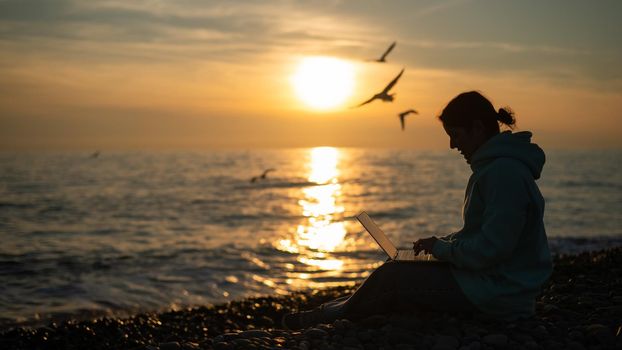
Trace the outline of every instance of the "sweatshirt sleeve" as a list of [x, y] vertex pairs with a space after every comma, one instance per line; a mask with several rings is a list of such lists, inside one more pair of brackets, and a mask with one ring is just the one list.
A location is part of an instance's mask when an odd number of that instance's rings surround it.
[[456, 235], [460, 233], [461, 231], [462, 230], [454, 232], [448, 234], [444, 236], [439, 238], [440, 239], [446, 241], [452, 241]]
[[529, 205], [529, 196], [527, 186], [520, 171], [506, 162], [495, 164], [480, 179], [475, 189], [482, 198], [485, 205], [480, 232], [475, 233], [467, 238], [458, 238], [451, 241], [439, 240], [433, 245], [432, 254], [440, 260], [448, 261], [460, 268], [475, 270], [487, 269], [510, 257], [526, 222], [527, 212]]

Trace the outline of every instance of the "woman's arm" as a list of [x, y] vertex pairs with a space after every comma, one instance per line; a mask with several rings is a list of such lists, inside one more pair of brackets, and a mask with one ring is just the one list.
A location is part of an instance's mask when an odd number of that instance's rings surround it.
[[432, 254], [440, 260], [448, 261], [460, 268], [479, 270], [488, 268], [510, 257], [522, 232], [527, 218], [530, 199], [524, 176], [513, 161], [498, 160], [479, 180], [476, 189], [482, 197], [485, 207], [480, 231], [469, 238], [456, 239], [450, 242], [442, 240], [437, 240], [432, 248]]

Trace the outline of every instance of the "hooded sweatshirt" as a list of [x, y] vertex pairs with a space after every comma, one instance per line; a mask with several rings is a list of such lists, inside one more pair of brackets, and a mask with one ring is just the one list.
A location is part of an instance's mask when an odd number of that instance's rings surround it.
[[472, 174], [467, 185], [463, 210], [464, 225], [461, 230], [436, 242], [431, 252], [437, 259], [451, 262], [453, 275], [467, 298], [481, 311], [494, 317], [504, 319], [514, 319], [534, 315], [535, 299], [544, 283], [552, 273], [552, 263], [543, 221], [544, 200], [535, 182], [540, 176], [545, 160], [545, 155], [541, 148], [530, 141], [532, 134], [528, 132], [512, 133], [508, 131], [493, 136], [474, 153], [471, 160]]

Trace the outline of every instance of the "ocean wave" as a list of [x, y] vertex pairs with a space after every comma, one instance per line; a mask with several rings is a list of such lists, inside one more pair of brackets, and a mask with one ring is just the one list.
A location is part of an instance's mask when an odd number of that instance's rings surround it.
[[16, 202], [10, 202], [0, 201], [0, 209], [9, 209], [13, 208], [20, 209], [31, 209], [36, 207], [36, 204], [32, 203]]
[[569, 180], [565, 181], [560, 181], [559, 184], [560, 187], [573, 188], [607, 188], [613, 190], [618, 190], [622, 189], [622, 184], [614, 182], [608, 181], [604, 181], [582, 180], [581, 181], [575, 180]]
[[282, 181], [262, 180], [264, 181], [253, 183], [249, 183], [242, 185], [238, 185], [233, 188], [239, 190], [247, 190], [268, 189], [291, 188], [298, 188], [314, 186], [320, 186], [325, 185], [320, 183], [305, 181]]
[[608, 236], [586, 237], [549, 237], [549, 248], [553, 254], [574, 254], [583, 252], [594, 251], [610, 248], [622, 246], [622, 232], [619, 236]]
[[[358, 281], [387, 258], [352, 216], [364, 209], [401, 243], [422, 235], [454, 230], [459, 224], [468, 167], [452, 163], [441, 153], [372, 150], [358, 151], [341, 150], [344, 161], [327, 170], [325, 162], [312, 163], [299, 152], [273, 151], [154, 154], [121, 153], [99, 160], [96, 166], [72, 167], [69, 174], [66, 158], [41, 156], [37, 163], [21, 157], [0, 157], [0, 169], [15, 169], [15, 175], [0, 178], [0, 267], [3, 284], [2, 317], [34, 318], [34, 314], [71, 311], [166, 307], [194, 303], [220, 302], [255, 294], [272, 294], [289, 290]], [[552, 253], [563, 254], [622, 245], [619, 181], [610, 174], [618, 174], [612, 159], [591, 152], [589, 167], [572, 154], [564, 158], [551, 157], [541, 183], [547, 200], [546, 223]], [[280, 170], [263, 180], [250, 183], [249, 169], [262, 169], [268, 164]], [[329, 179], [331, 188], [309, 180], [313, 172]], [[323, 246], [317, 243], [331, 242], [328, 251], [310, 248]], [[571, 232], [575, 237], [560, 237]]]

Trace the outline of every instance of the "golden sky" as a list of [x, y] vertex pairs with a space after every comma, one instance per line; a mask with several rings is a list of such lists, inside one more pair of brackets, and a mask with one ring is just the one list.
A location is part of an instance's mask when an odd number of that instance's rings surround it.
[[[534, 131], [534, 140], [546, 148], [621, 148], [620, 112], [622, 108], [622, 45], [622, 28], [617, 17], [622, 11], [621, 1], [516, 1], [336, 1], [232, 1], [0, 0], [0, 150], [45, 149], [178, 149], [341, 146], [432, 148], [447, 147], [448, 140], [435, 116], [452, 97], [466, 90], [481, 90], [497, 108], [508, 105], [517, 113], [518, 129]], [[353, 73], [353, 89], [342, 103], [326, 110], [312, 109], [298, 97], [292, 81], [305, 57], [332, 57], [346, 63]], [[392, 90], [397, 98], [391, 103], [376, 101], [359, 108], [351, 108], [380, 91], [404, 67], [406, 72]], [[407, 117], [406, 131], [400, 131], [398, 113], [413, 107], [421, 114]], [[398, 42], [384, 64], [368, 61], [380, 56], [392, 41]]]

